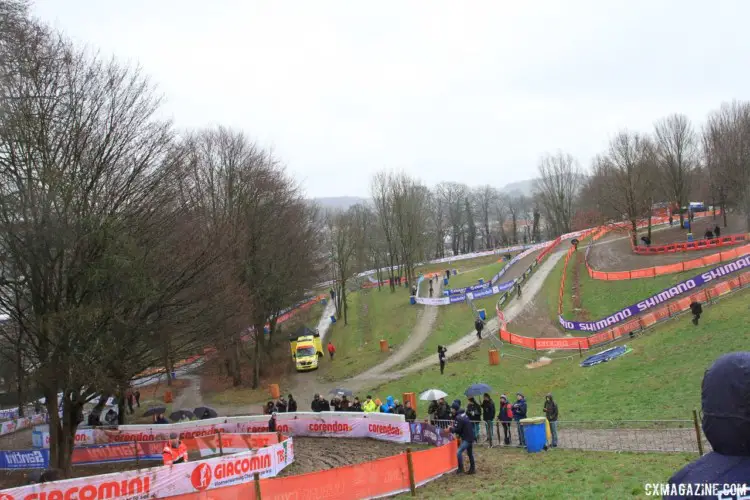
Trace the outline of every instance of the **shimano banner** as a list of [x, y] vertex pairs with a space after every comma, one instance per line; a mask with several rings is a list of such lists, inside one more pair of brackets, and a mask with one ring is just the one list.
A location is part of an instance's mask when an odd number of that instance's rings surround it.
[[627, 307], [603, 319], [592, 322], [583, 322], [569, 321], [559, 316], [560, 324], [567, 330], [597, 332], [628, 319], [634, 316], [647, 311], [672, 299], [685, 295], [710, 282], [730, 275], [750, 267], [750, 256], [745, 256], [683, 281], [652, 296], [642, 301]]
[[41, 450], [7, 451], [0, 451], [0, 470], [5, 469], [33, 469], [37, 468], [46, 469], [49, 465], [49, 449], [43, 449]]

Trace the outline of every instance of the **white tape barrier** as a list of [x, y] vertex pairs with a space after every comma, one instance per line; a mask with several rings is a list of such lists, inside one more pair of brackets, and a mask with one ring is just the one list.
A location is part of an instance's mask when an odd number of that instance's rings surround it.
[[[375, 439], [399, 442], [409, 442], [409, 428], [402, 415], [395, 414], [347, 412], [297, 412], [277, 414], [277, 431], [290, 435], [307, 436], [368, 437]], [[78, 429], [73, 440], [77, 446], [123, 442], [142, 441], [155, 441], [169, 439], [169, 435], [174, 432], [179, 434], [180, 438], [190, 438], [211, 435], [218, 433], [248, 433], [267, 432], [270, 417], [265, 415], [220, 418], [159, 425], [124, 425], [111, 430], [102, 428], [86, 429]], [[35, 429], [32, 436], [32, 442], [35, 447], [49, 447], [50, 435], [48, 430], [41, 426]], [[364, 432], [369, 426], [373, 426], [371, 431]]]
[[294, 461], [294, 441], [290, 438], [281, 443], [256, 450], [204, 460], [169, 466], [162, 466], [145, 469], [33, 485], [0, 491], [0, 499], [48, 499], [84, 499], [127, 498], [131, 499], [164, 498], [199, 493], [204, 491], [253, 481], [254, 474], [258, 472], [261, 478], [275, 477], [286, 467]]

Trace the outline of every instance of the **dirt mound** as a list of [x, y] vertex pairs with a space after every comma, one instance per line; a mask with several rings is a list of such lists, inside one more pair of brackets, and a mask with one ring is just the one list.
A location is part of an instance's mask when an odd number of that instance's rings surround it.
[[552, 359], [542, 356], [544, 357], [540, 357], [537, 361], [525, 365], [527, 369], [532, 369], [548, 365], [552, 362]]

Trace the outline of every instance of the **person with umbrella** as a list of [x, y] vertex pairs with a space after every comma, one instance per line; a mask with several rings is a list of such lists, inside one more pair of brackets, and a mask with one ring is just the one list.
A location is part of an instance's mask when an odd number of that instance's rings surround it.
[[164, 465], [170, 465], [187, 462], [188, 460], [188, 453], [187, 448], [184, 443], [181, 442], [177, 433], [170, 433], [170, 441], [166, 443], [162, 453]]
[[474, 432], [475, 440], [479, 441], [478, 440], [480, 435], [480, 425], [482, 414], [481, 408], [473, 396], [468, 398], [468, 402], [466, 410], [466, 414], [474, 427]]
[[214, 409], [206, 407], [199, 407], [194, 409], [194, 414], [197, 418], [202, 420], [214, 418], [218, 417], [217, 413]]
[[287, 402], [283, 396], [282, 394], [276, 404], [276, 411], [280, 413], [283, 413], [287, 411]]

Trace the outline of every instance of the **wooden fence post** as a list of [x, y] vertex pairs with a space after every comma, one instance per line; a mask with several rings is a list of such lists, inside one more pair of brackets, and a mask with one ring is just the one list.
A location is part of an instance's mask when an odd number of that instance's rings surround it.
[[703, 446], [702, 441], [701, 432], [698, 420], [698, 415], [697, 410], [693, 409], [693, 420], [696, 436], [698, 446], [699, 456], [703, 456]]
[[253, 478], [254, 476], [254, 480], [255, 496], [256, 500], [261, 500], [261, 494], [260, 477], [259, 473], [255, 472]]
[[411, 496], [416, 496], [416, 487], [414, 471], [413, 462], [411, 451], [411, 448], [407, 448], [406, 453], [408, 470]]
[[223, 456], [223, 445], [222, 440], [221, 431], [218, 431], [218, 440], [220, 456]]

